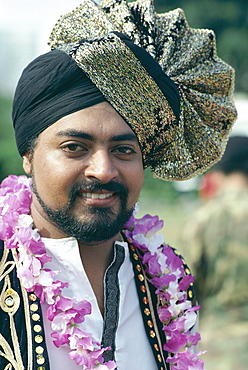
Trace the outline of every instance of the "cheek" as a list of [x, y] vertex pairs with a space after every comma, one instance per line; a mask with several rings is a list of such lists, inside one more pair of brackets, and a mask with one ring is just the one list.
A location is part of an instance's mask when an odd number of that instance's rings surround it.
[[129, 190], [129, 194], [130, 206], [132, 206], [136, 203], [138, 199], [143, 185], [144, 177], [144, 173], [143, 166], [136, 166], [134, 172], [133, 170], [131, 175], [130, 173], [129, 180], [129, 187], [128, 185]]
[[70, 180], [70, 173], [68, 169], [60, 165], [55, 161], [51, 160], [47, 160], [44, 156], [42, 159], [36, 160], [34, 159], [32, 172], [33, 178], [35, 182], [36, 188], [41, 198], [49, 207], [53, 208], [58, 207], [62, 207], [67, 204], [68, 200], [68, 195], [70, 191], [71, 187]]

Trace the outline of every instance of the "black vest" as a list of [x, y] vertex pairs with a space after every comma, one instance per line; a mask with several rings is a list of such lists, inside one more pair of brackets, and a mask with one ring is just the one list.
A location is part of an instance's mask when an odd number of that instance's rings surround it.
[[[7, 365], [11, 364], [13, 369], [24, 370], [50, 370], [43, 325], [42, 313], [39, 300], [33, 293], [27, 293], [21, 285], [16, 273], [16, 250], [12, 249], [8, 250], [4, 248], [2, 240], [0, 243], [0, 321], [1, 325], [0, 336], [0, 369], [4, 369]], [[130, 256], [132, 263], [140, 306], [147, 335], [149, 339], [157, 365], [157, 370], [164, 370], [169, 368], [166, 362], [167, 354], [163, 349], [163, 345], [166, 341], [162, 326], [157, 314], [158, 298], [155, 293], [155, 289], [148, 281], [138, 252], [134, 246], [130, 245]], [[189, 299], [193, 299], [191, 286], [190, 296]]]

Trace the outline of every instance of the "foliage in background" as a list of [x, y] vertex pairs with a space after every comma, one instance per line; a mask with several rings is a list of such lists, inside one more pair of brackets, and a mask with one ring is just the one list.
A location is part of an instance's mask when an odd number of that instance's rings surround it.
[[145, 174], [144, 183], [141, 196], [145, 198], [150, 198], [154, 200], [155, 201], [160, 199], [166, 200], [170, 202], [174, 202], [178, 197], [178, 193], [174, 187], [173, 182], [167, 181], [162, 180], [157, 178], [154, 178], [149, 168], [145, 170]]
[[22, 161], [15, 146], [14, 133], [12, 126], [11, 113], [11, 106], [12, 102], [10, 98], [0, 96], [0, 113], [1, 111], [0, 120], [0, 181], [2, 181], [7, 175], [12, 174], [17, 174], [15, 175], [23, 174], [22, 165]]

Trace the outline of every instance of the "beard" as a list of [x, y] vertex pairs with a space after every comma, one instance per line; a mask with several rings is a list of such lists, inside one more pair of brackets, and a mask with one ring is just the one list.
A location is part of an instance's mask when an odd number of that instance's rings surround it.
[[[53, 210], [44, 203], [39, 194], [34, 178], [33, 177], [32, 189], [40, 205], [47, 215], [50, 221], [60, 230], [68, 236], [74, 237], [79, 241], [85, 244], [99, 243], [106, 240], [110, 239], [120, 232], [125, 224], [133, 213], [134, 205], [131, 209], [127, 209], [128, 190], [124, 185], [114, 181], [104, 184], [93, 182], [83, 181], [73, 186], [70, 192], [68, 202], [66, 206]], [[117, 191], [120, 201], [119, 211], [113, 212], [110, 207], [94, 207], [86, 204], [82, 214], [82, 218], [73, 215], [73, 207], [76, 202], [77, 198], [82, 196], [81, 189], [93, 192], [101, 190], [105, 190], [116, 193]]]

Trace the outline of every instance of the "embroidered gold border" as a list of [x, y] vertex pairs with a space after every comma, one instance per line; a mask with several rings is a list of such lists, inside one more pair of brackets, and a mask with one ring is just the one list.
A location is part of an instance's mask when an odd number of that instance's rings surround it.
[[[27, 292], [22, 287], [21, 289], [24, 307], [24, 312], [26, 325], [28, 358], [27, 368], [24, 369], [24, 366], [15, 324], [15, 315], [20, 306], [20, 296], [12, 287], [9, 275], [11, 271], [15, 268], [18, 263], [16, 249], [8, 250], [4, 248], [0, 266], [0, 281], [4, 281], [2, 290], [0, 294], [0, 307], [9, 317], [9, 321], [12, 343], [13, 341], [13, 349], [9, 344], [2, 334], [0, 334], [0, 347], [1, 345], [0, 355], [9, 361], [9, 364], [5, 366], [4, 370], [31, 370], [33, 369], [33, 360], [32, 345], [31, 326], [29, 312]], [[12, 252], [13, 261], [7, 261], [8, 254]]]
[[167, 364], [163, 354], [163, 343], [162, 343], [157, 325], [157, 321], [155, 315], [154, 308], [151, 302], [152, 302], [151, 292], [150, 291], [148, 283], [146, 274], [144, 270], [143, 265], [141, 265], [143, 274], [144, 274], [145, 279], [144, 282], [146, 287], [148, 299], [148, 304], [150, 309], [150, 313], [152, 318], [153, 326], [154, 331], [155, 329], [156, 336], [160, 351], [160, 354], [162, 358], [164, 365], [167, 370], [168, 364]]
[[[31, 329], [32, 331], [30, 317], [29, 313], [29, 309], [28, 296], [26, 291], [21, 285], [21, 288], [23, 300], [24, 309], [26, 326], [27, 338], [27, 342], [28, 360], [27, 369], [24, 370], [32, 370], [33, 368], [33, 351], [32, 338]], [[18, 263], [16, 249], [12, 249], [12, 252], [13, 258], [16, 264]]]

